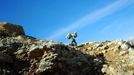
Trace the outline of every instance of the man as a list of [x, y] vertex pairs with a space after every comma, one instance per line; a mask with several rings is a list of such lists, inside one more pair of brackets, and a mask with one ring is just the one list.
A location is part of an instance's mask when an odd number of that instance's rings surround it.
[[75, 46], [77, 46], [77, 43], [75, 38], [77, 37], [77, 32], [73, 32], [75, 33], [72, 35], [69, 33], [67, 34], [67, 38], [69, 39], [73, 39], [72, 40], [70, 45]]

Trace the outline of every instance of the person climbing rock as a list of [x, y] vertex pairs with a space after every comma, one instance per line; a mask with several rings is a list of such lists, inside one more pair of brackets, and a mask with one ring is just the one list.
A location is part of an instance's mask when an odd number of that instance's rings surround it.
[[77, 36], [77, 32], [75, 32], [72, 34], [68, 33], [67, 36], [68, 39], [71, 39], [71, 43], [69, 45], [73, 46], [77, 46], [76, 38]]

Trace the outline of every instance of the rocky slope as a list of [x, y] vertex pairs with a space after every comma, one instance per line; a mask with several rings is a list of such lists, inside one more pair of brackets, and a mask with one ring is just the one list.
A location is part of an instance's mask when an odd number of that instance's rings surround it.
[[91, 55], [95, 56], [99, 54], [102, 54], [104, 57], [106, 63], [102, 65], [104, 66], [101, 68], [101, 72], [105, 74], [106, 75], [133, 75], [134, 73], [134, 42], [130, 42], [132, 41], [127, 42], [122, 40], [116, 40], [118, 41], [113, 41], [97, 42], [92, 42], [81, 45], [80, 49], [82, 53], [89, 55]]
[[76, 47], [70, 46], [64, 43], [51, 41], [37, 39], [26, 35], [25, 36], [23, 28], [21, 26], [17, 26], [18, 30], [10, 29], [4, 28], [5, 24], [6, 24], [8, 28], [17, 28], [12, 26], [16, 26], [9, 23], [0, 23], [0, 71], [0, 75], [133, 75], [134, 73], [134, 42], [129, 41], [129, 42], [124, 41], [120, 40], [116, 41], [94, 42], [90, 42], [83, 44], [80, 45]]

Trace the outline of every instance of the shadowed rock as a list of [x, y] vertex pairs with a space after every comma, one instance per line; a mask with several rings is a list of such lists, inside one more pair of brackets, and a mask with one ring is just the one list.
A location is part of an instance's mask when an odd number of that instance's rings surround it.
[[23, 27], [19, 25], [9, 23], [5, 22], [0, 22], [0, 36], [6, 36], [4, 37], [10, 36], [23, 35], [25, 35]]
[[9, 63], [9, 64], [13, 63], [13, 62], [12, 58], [8, 55], [0, 52], [0, 63]]

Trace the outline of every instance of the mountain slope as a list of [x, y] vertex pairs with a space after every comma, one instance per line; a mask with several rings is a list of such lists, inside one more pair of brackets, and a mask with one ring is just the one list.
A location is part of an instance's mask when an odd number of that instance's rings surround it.
[[[15, 34], [18, 32], [14, 31], [11, 31], [7, 29], [3, 29], [6, 30], [6, 34], [4, 30], [4, 33], [1, 25], [0, 27], [1, 27], [0, 31], [2, 35], [0, 35], [0, 74], [7, 75], [133, 75], [134, 73], [134, 66], [133, 68], [134, 62], [134, 43], [130, 41], [128, 42], [120, 40], [121, 41], [115, 41], [95, 42], [90, 42], [76, 46], [70, 46], [64, 43], [38, 39], [28, 36], [23, 33], [19, 34]], [[22, 32], [24, 31], [22, 27], [19, 31]], [[0, 23], [1, 24], [6, 24], [4, 23]], [[11, 24], [9, 26], [13, 27], [11, 25]], [[10, 31], [10, 36], [9, 34]], [[11, 35], [14, 34], [16, 35]]]

